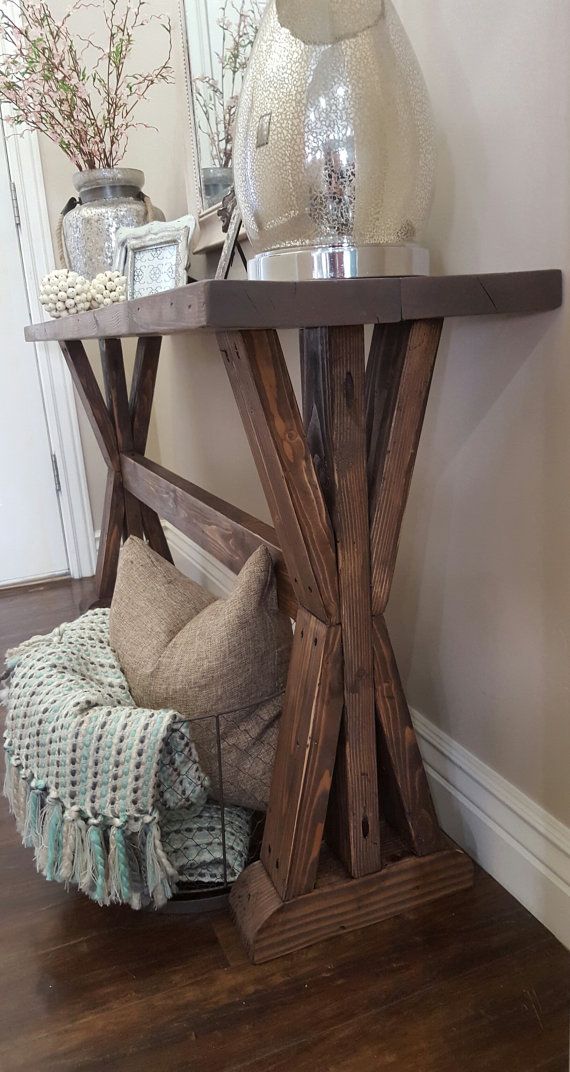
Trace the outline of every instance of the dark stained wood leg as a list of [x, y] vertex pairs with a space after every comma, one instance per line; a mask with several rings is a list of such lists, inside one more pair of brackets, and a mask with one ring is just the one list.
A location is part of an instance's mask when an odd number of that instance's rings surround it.
[[298, 602], [322, 621], [335, 625], [339, 617], [337, 572], [334, 538], [329, 518], [307, 443], [301, 418], [276, 331], [256, 331], [219, 334], [218, 341], [283, 552]]
[[416, 855], [425, 855], [441, 850], [443, 840], [434, 808], [424, 767], [387, 629], [383, 617], [378, 615], [373, 624], [374, 666], [376, 706], [379, 730], [379, 753], [383, 782], [382, 806], [387, 819], [408, 843]]
[[158, 514], [146, 505], [141, 503], [140, 508], [144, 533], [151, 548], [158, 554], [166, 560], [172, 563], [173, 559], [164, 531], [163, 527]]
[[376, 324], [373, 331], [366, 372], [367, 465], [369, 488], [373, 489], [386, 452], [387, 439], [394, 416], [396, 399], [412, 326], [412, 322], [403, 321], [393, 324]]
[[119, 346], [123, 345], [117, 340], [99, 339], [98, 342], [99, 351], [100, 355], [104, 394], [108, 410], [113, 419], [113, 406], [111, 382], [109, 375], [109, 361], [108, 356], [113, 346], [113, 341], [118, 342]]
[[[403, 359], [390, 359], [392, 344], [398, 333], [393, 327], [388, 330], [388, 342], [383, 346], [379, 340], [371, 353], [367, 370], [368, 439], [372, 457], [369, 473], [370, 512], [371, 520], [372, 612], [374, 616], [384, 613], [388, 600], [394, 572], [399, 538], [443, 324], [441, 320], [414, 321], [409, 330], [401, 327], [400, 340], [405, 349]], [[386, 405], [374, 409], [374, 398], [378, 398], [380, 387], [385, 376], [388, 381]]]
[[340, 626], [328, 627], [302, 608], [298, 616], [266, 821], [261, 858], [275, 888], [284, 901], [313, 890], [316, 878], [342, 713], [342, 675]]
[[147, 442], [162, 340], [161, 337], [148, 336], [138, 340], [135, 363], [131, 385], [129, 402], [132, 430], [133, 451], [138, 454], [145, 455]]
[[75, 388], [81, 400], [104, 459], [108, 467], [118, 472], [120, 467], [115, 430], [104, 400], [82, 343], [75, 340], [60, 343], [63, 355], [70, 373]]
[[115, 583], [124, 522], [125, 502], [122, 481], [120, 475], [110, 470], [107, 476], [107, 481], [103, 512], [96, 576], [96, 580], [99, 606], [109, 604], [112, 597]]
[[380, 766], [383, 777], [382, 807], [388, 819], [408, 842], [413, 851], [420, 855], [437, 851], [441, 843], [441, 837], [420, 753], [383, 615], [389, 596], [395, 565], [399, 538], [442, 328], [442, 321], [420, 321], [375, 327], [366, 376], [367, 404], [368, 470], [371, 504], [372, 603], [374, 618], [374, 671]]
[[[135, 362], [129, 400], [129, 408], [132, 432], [132, 449], [135, 454], [145, 455], [162, 339], [156, 336], [149, 336], [138, 340]], [[142, 523], [145, 535], [152, 549], [169, 561], [173, 561], [160, 519], [157, 513], [145, 504], [140, 504]]]
[[[113, 417], [119, 450], [120, 454], [133, 452], [133, 439], [121, 341], [117, 339], [106, 339], [99, 342], [104, 380], [108, 395], [110, 410]], [[136, 499], [125, 488], [125, 537], [132, 535], [143, 538], [143, 530], [140, 506]]]
[[374, 712], [368, 506], [366, 467], [364, 332], [362, 327], [309, 329], [301, 333], [301, 357], [304, 415], [310, 449], [320, 478], [335, 532], [339, 580], [344, 669], [344, 708], [342, 732], [336, 767], [331, 820], [327, 826], [327, 837], [354, 878], [380, 870], [380, 829]]
[[264, 486], [290, 578], [300, 606], [262, 852], [262, 858], [281, 897], [290, 898], [313, 888], [321, 845], [341, 715], [340, 631], [334, 624], [339, 615], [336, 555], [332, 528], [309, 451], [298, 407], [276, 333], [271, 331], [220, 335], [219, 343], [258, 470]]

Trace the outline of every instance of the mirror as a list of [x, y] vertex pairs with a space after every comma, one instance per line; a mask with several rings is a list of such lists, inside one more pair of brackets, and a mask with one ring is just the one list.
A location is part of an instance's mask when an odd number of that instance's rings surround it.
[[243, 78], [265, 4], [265, 0], [183, 0], [181, 10], [185, 43], [185, 61], [190, 119], [190, 141], [189, 150], [192, 178], [199, 192], [201, 210], [199, 214], [200, 240], [197, 249], [213, 249], [222, 242], [221, 224], [217, 215], [217, 210], [223, 197], [233, 183], [232, 155], [234, 122]]

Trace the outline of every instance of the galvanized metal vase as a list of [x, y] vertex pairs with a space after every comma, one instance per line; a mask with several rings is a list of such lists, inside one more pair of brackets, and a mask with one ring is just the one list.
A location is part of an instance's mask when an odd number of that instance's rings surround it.
[[417, 243], [430, 206], [433, 185], [435, 154], [430, 102], [419, 64], [391, 0], [268, 0], [240, 95], [234, 145], [235, 190], [247, 233], [256, 255], [249, 263], [250, 278], [271, 279], [419, 273], [429, 270], [428, 253]]
[[149, 199], [143, 195], [144, 173], [139, 170], [124, 168], [111, 168], [82, 171], [76, 174], [72, 180], [80, 199], [63, 215], [63, 257], [68, 267], [89, 279], [93, 278], [99, 273], [113, 268], [113, 262], [117, 229], [126, 226], [139, 226], [156, 219], [164, 220], [164, 214], [152, 205]]

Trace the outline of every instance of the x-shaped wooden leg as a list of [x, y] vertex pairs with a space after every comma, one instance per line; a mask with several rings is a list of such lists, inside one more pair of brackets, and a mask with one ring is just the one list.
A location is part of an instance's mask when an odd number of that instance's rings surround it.
[[383, 615], [388, 601], [395, 567], [399, 537], [443, 325], [441, 319], [375, 326], [367, 369], [366, 388], [369, 493], [370, 499], [371, 593], [373, 626], [374, 674], [381, 774], [386, 784], [383, 800], [385, 817], [408, 839], [414, 851], [420, 855], [438, 851], [442, 841], [423, 765]]
[[100, 351], [107, 404], [104, 400], [82, 342], [73, 340], [61, 344], [62, 352], [108, 468], [96, 575], [97, 601], [103, 604], [109, 602], [113, 592], [122, 537], [130, 535], [147, 538], [151, 546], [166, 559], [172, 560], [160, 521], [155, 512], [135, 499], [124, 487], [121, 469], [121, 454], [145, 454], [161, 344], [159, 336], [139, 339], [129, 399], [126, 382], [122, 346], [118, 339], [100, 340]]
[[418, 856], [441, 849], [441, 840], [427, 781], [383, 617], [394, 569], [398, 539], [441, 330], [440, 321], [376, 328], [366, 375], [363, 327], [310, 329], [300, 333], [304, 423], [299, 412], [276, 332], [227, 333], [218, 339], [300, 606], [261, 860], [284, 902], [309, 892], [314, 887], [326, 818], [326, 838], [355, 879], [382, 869], [382, 820], [389, 820]]

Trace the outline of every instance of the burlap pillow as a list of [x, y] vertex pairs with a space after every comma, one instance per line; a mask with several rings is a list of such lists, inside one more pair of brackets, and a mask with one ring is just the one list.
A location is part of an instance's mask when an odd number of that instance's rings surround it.
[[[228, 600], [217, 600], [170, 565], [139, 540], [131, 537], [122, 550], [110, 618], [110, 639], [120, 661], [134, 699], [139, 706], [157, 708], [171, 707], [193, 722], [192, 733], [201, 762], [212, 782], [212, 796], [228, 803], [266, 810], [292, 639], [290, 620], [278, 610], [272, 559], [263, 545], [247, 561]], [[219, 771], [218, 727], [221, 747], [222, 778]]]

